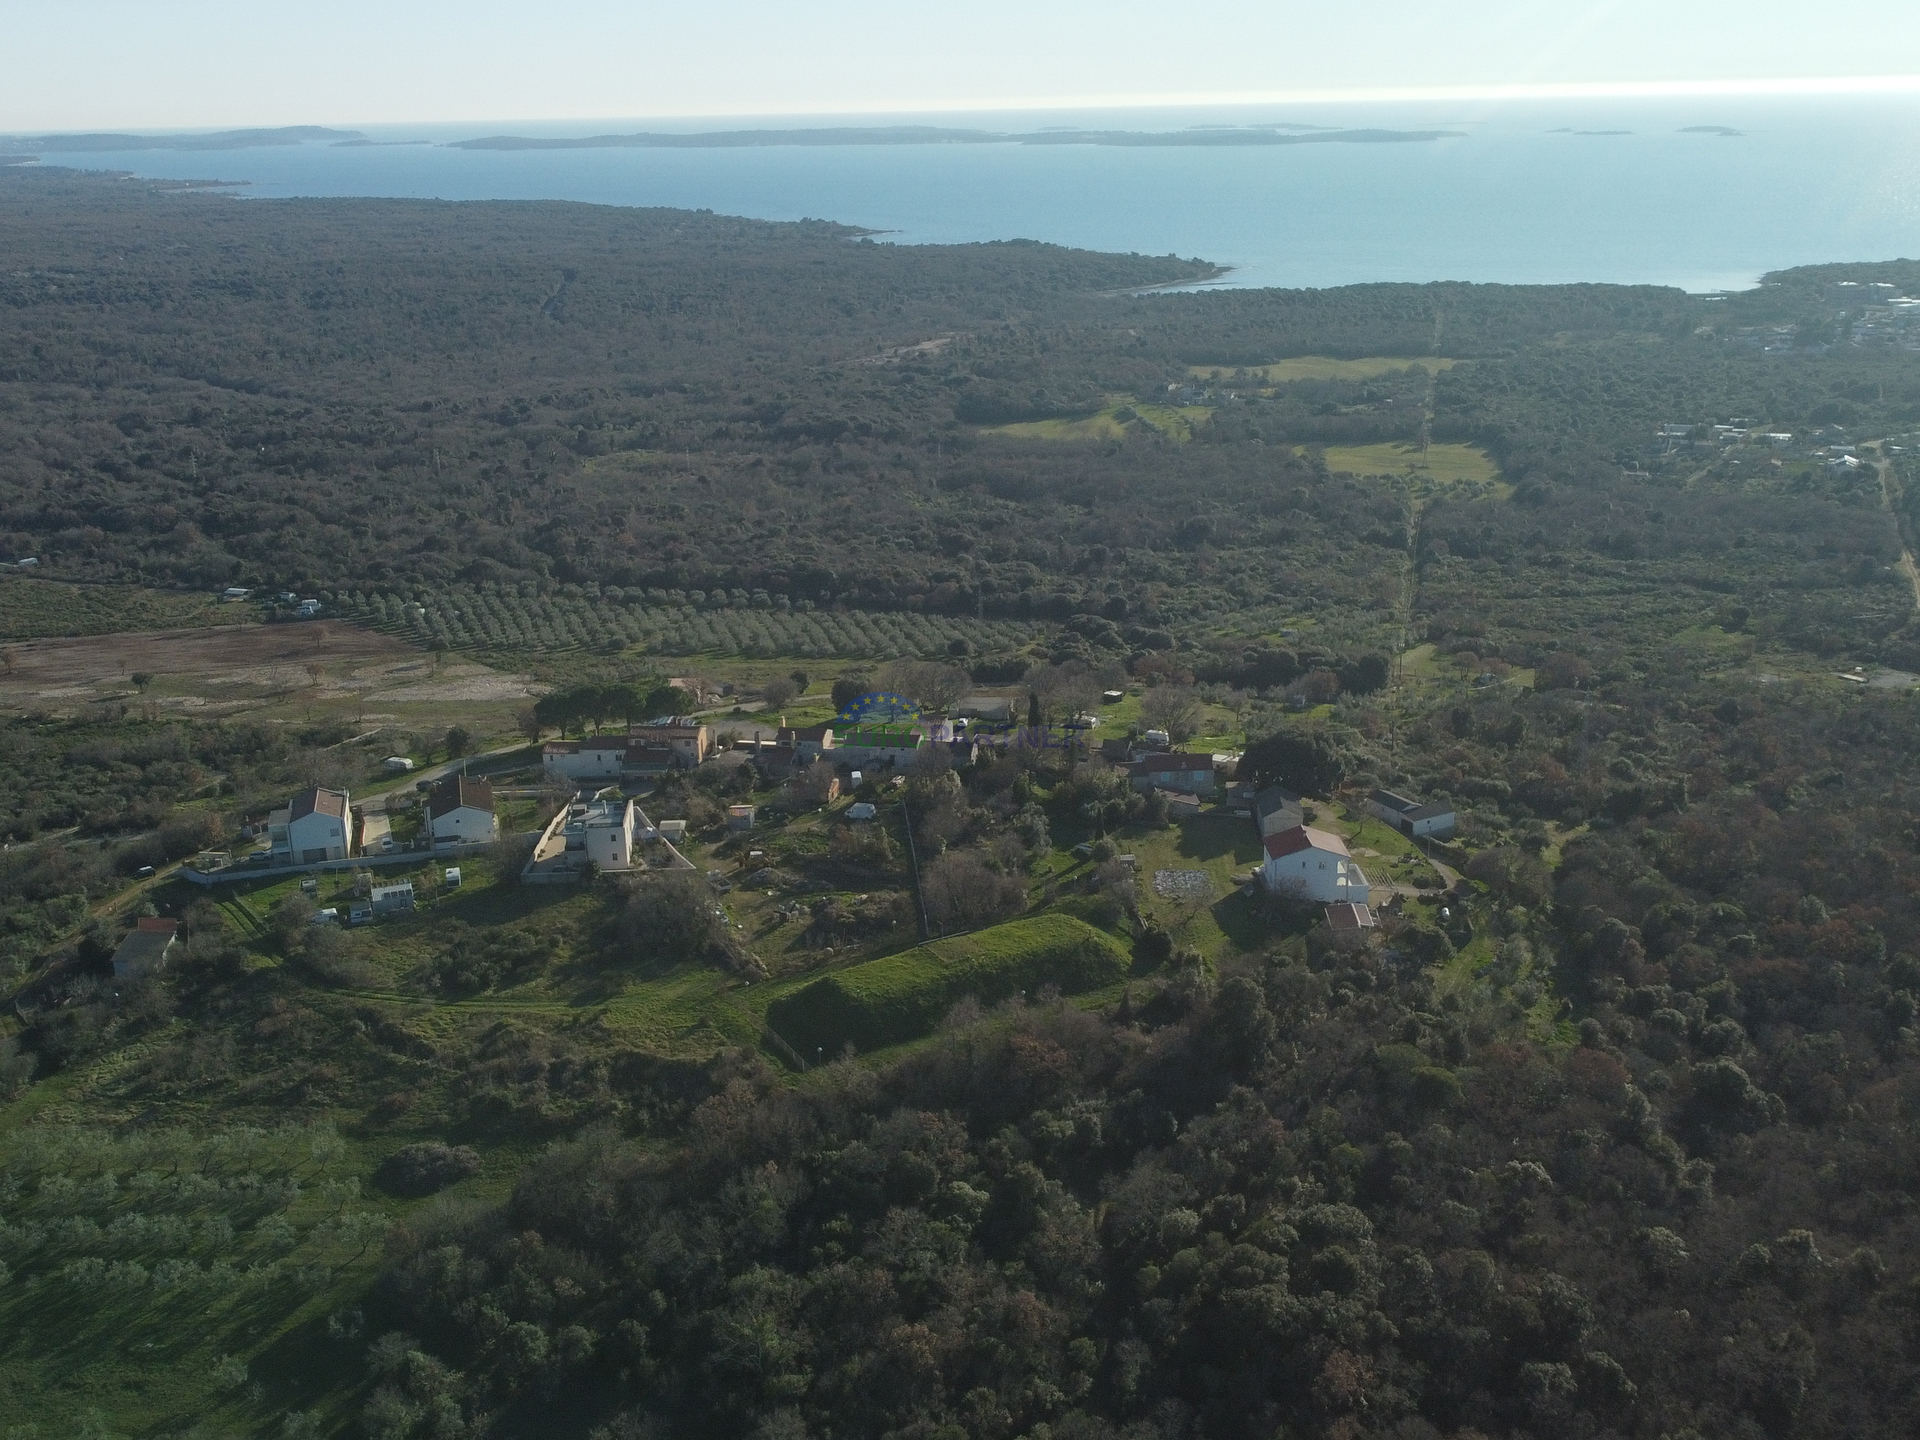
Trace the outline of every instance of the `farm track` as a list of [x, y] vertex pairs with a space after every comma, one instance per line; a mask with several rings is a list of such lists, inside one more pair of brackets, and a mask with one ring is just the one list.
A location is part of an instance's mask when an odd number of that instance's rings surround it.
[[1898, 512], [1894, 506], [1892, 492], [1892, 463], [1884, 455], [1884, 442], [1872, 442], [1869, 446], [1876, 454], [1876, 468], [1879, 481], [1883, 506], [1891, 516], [1900, 539], [1901, 549], [1899, 565], [1912, 591], [1916, 610], [1920, 612], [1920, 568], [1908, 543]]

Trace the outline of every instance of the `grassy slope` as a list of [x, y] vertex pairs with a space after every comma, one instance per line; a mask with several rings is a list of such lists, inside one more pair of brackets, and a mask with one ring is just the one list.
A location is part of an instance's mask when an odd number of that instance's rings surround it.
[[246, 606], [222, 605], [210, 595], [186, 594], [117, 585], [71, 585], [55, 581], [9, 575], [0, 579], [0, 638], [9, 639], [85, 635], [234, 623], [255, 618], [258, 612]]
[[932, 942], [901, 953], [845, 969], [771, 999], [766, 1012], [770, 1025], [801, 1053], [836, 1052], [848, 1041], [863, 1051], [877, 1049], [928, 1033], [952, 1005], [969, 994], [989, 1003], [1051, 984], [1068, 994], [1078, 994], [1113, 983], [1124, 976], [1129, 961], [1116, 941], [1069, 915], [1051, 914], [1009, 922], [966, 936]]

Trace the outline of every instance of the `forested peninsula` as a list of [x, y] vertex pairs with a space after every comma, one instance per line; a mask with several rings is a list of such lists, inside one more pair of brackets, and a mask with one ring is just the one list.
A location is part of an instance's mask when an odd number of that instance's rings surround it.
[[504, 135], [449, 142], [450, 147], [474, 150], [528, 150], [614, 148], [729, 148], [787, 146], [1023, 144], [1164, 147], [1271, 146], [1325, 143], [1395, 143], [1457, 138], [1461, 132], [1291, 126], [1203, 126], [1173, 131], [1098, 130], [1062, 127], [1019, 133], [926, 126], [869, 126], [682, 132], [640, 132], [579, 137], [535, 137]]

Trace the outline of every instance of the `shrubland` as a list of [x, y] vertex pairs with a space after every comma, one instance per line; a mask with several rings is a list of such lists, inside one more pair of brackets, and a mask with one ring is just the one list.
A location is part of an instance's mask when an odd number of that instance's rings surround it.
[[[208, 622], [213, 588], [283, 586], [429, 650], [512, 660], [553, 683], [519, 718], [526, 741], [677, 710], [667, 672], [723, 675], [740, 701], [819, 717], [879, 688], [943, 709], [986, 686], [1038, 723], [1096, 712], [1095, 743], [1151, 728], [1242, 756], [1239, 779], [1293, 788], [1398, 895], [1370, 939], [1338, 944], [1316, 913], [1237, 891], [1259, 849], [1246, 819], [1136, 793], [1092, 745], [1019, 748], [958, 769], [932, 758], [835, 799], [819, 775], [766, 782], [732, 756], [646, 796], [651, 817], [686, 819], [696, 869], [555, 889], [515, 886], [515, 843], [468, 862], [458, 891], [422, 863], [416, 916], [358, 931], [308, 923], [350, 889], [273, 879], [205, 897], [164, 872], [306, 782], [368, 787], [388, 740], [336, 716], [222, 714], [137, 694], [104, 706], [38, 694], [0, 724], [0, 948], [12, 1007], [0, 1048], [0, 1417], [47, 1432], [434, 1435], [1021, 1437], [1857, 1437], [1911, 1432], [1916, 1300], [1912, 1207], [1920, 936], [1913, 536], [1920, 387], [1907, 351], [1853, 335], [1843, 281], [1914, 284], [1910, 265], [1790, 270], [1724, 300], [1641, 287], [1363, 286], [1323, 292], [1134, 293], [1209, 266], [1030, 246], [896, 247], [836, 227], [594, 207], [229, 201], [18, 167], [0, 174], [0, 550], [43, 562], [6, 580], [9, 639]], [[1461, 831], [1429, 861], [1359, 808], [1376, 784], [1454, 804]], [[161, 975], [115, 983], [106, 957], [147, 910], [181, 921], [181, 945]], [[498, 762], [518, 827], [560, 804], [521, 758]], [[1445, 481], [1426, 444], [1477, 446], [1499, 477]], [[493, 748], [457, 714], [407, 754]], [[1345, 474], [1329, 458], [1378, 453], [1393, 474]], [[1155, 889], [1159, 868], [1204, 881], [1188, 900]], [[756, 804], [754, 831], [729, 835], [725, 805]]]

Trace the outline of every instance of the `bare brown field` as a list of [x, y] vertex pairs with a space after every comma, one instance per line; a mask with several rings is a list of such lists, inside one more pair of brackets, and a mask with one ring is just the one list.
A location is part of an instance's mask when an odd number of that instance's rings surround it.
[[275, 625], [244, 625], [15, 641], [0, 648], [0, 711], [70, 711], [101, 701], [139, 699], [163, 711], [214, 714], [296, 705], [305, 709], [519, 702], [534, 692], [527, 677], [506, 675], [454, 657], [437, 657], [391, 637], [331, 620]]

